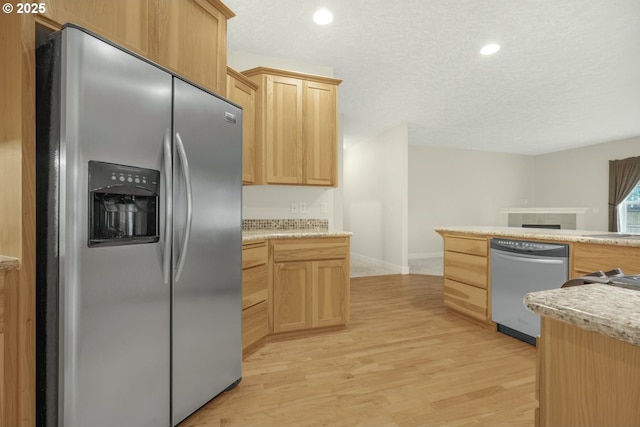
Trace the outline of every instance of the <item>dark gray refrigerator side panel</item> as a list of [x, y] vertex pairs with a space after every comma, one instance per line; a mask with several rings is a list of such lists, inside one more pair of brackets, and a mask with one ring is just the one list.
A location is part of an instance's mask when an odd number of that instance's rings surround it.
[[[178, 79], [174, 78], [174, 142], [176, 146], [174, 157], [174, 261], [177, 265], [174, 280], [172, 337], [173, 359], [173, 425], [178, 423], [208, 401], [241, 379], [241, 206], [242, 183], [241, 170], [242, 142], [242, 109]], [[192, 197], [191, 227], [188, 231], [188, 211], [187, 206], [188, 188], [184, 160], [180, 154], [181, 143], [188, 162]], [[180, 272], [180, 261], [184, 256], [184, 265]], [[188, 246], [183, 246], [188, 232]]]
[[58, 183], [59, 147], [54, 141], [59, 141], [60, 133], [59, 125], [60, 107], [56, 102], [60, 97], [60, 58], [59, 51], [60, 37], [56, 37], [48, 43], [38, 48], [36, 65], [36, 189], [36, 261], [36, 304], [38, 308], [36, 312], [36, 370], [36, 426], [57, 426], [58, 412], [57, 391], [58, 379], [58, 295], [59, 258], [57, 241], [59, 237], [58, 222], [59, 209], [58, 205], [59, 191]]
[[[162, 281], [162, 239], [158, 243], [88, 248], [88, 161], [98, 161], [161, 170], [163, 138], [171, 123], [171, 76], [162, 70], [75, 28], [64, 28], [60, 36], [60, 95], [51, 102], [60, 108], [52, 111], [52, 121], [59, 121], [59, 137], [38, 142], [39, 150], [48, 144], [59, 155], [47, 169], [52, 172], [43, 184], [38, 178], [38, 192], [53, 190], [56, 194], [45, 198], [58, 205], [57, 238], [52, 230], [43, 230], [49, 252], [58, 253], [58, 274], [38, 283], [39, 293], [51, 296], [52, 287], [57, 286], [57, 319], [45, 318], [44, 332], [52, 327], [51, 322], [58, 323], [57, 344], [44, 347], [50, 352], [57, 350], [57, 372], [53, 373], [51, 363], [43, 365], [48, 371], [37, 380], [46, 392], [39, 395], [47, 400], [46, 408], [57, 407], [57, 424], [52, 419], [53, 409], [44, 417], [46, 426], [83, 427], [102, 427], [120, 425], [157, 427], [170, 424], [170, 340], [167, 332], [170, 326], [170, 286]], [[55, 298], [46, 300], [50, 312]], [[161, 223], [165, 207], [160, 200]]]

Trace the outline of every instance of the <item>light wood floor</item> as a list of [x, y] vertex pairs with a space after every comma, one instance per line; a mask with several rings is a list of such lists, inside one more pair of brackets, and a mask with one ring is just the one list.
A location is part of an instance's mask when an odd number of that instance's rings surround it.
[[404, 426], [533, 426], [535, 401], [535, 348], [512, 338], [480, 327], [447, 312], [442, 302], [442, 277], [418, 274], [352, 278], [351, 321], [346, 330], [286, 341], [270, 342], [247, 358], [243, 364], [243, 380], [236, 388], [219, 396], [184, 422], [180, 427], [249, 427], [366, 426], [371, 427]]

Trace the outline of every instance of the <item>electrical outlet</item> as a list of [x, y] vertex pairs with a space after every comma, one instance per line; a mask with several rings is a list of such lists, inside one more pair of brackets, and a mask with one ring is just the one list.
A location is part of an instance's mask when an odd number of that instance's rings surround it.
[[326, 202], [321, 202], [320, 205], [320, 209], [321, 213], [328, 213], [328, 203]]
[[298, 214], [299, 212], [299, 206], [297, 202], [291, 202], [290, 208], [290, 212], [293, 214]]
[[302, 215], [303, 214], [307, 213], [307, 206], [305, 202], [299, 202], [299, 211]]

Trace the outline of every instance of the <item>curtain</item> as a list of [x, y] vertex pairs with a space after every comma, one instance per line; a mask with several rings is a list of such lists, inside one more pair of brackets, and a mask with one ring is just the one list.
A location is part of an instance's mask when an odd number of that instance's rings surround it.
[[640, 181], [640, 157], [633, 157], [620, 160], [613, 160], [609, 161], [609, 199], [608, 203], [609, 211], [609, 231], [618, 232], [618, 205], [624, 201]]

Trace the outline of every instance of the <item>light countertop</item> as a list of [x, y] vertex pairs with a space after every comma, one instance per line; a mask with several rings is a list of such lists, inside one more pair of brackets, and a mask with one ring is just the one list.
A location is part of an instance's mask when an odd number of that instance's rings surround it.
[[323, 230], [301, 229], [263, 229], [259, 230], [249, 230], [243, 231], [243, 242], [253, 241], [265, 239], [302, 238], [327, 237], [350, 237], [354, 233], [343, 231], [331, 231]]
[[20, 267], [20, 263], [19, 259], [0, 255], [0, 270], [12, 270], [17, 269]]
[[473, 226], [445, 226], [441, 227], [435, 227], [434, 230], [439, 233], [453, 233], [484, 236], [513, 238], [518, 239], [535, 239], [539, 240], [589, 243], [621, 246], [640, 247], [640, 236], [631, 239], [616, 237], [616, 233], [612, 233], [604, 231], [570, 230], [509, 227]]
[[525, 295], [524, 302], [528, 309], [536, 314], [565, 322], [587, 330], [594, 331], [640, 347], [640, 290], [635, 290], [600, 284], [589, 284], [587, 285], [533, 292]]

